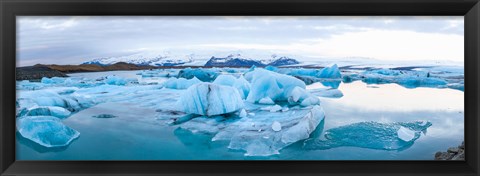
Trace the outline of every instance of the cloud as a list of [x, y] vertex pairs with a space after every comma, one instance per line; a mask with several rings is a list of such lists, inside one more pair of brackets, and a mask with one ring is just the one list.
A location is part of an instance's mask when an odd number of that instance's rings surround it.
[[341, 34], [337, 34], [327, 38], [321, 38], [302, 40], [292, 43], [272, 45], [248, 43], [229, 43], [209, 44], [199, 45], [199, 47], [205, 47], [227, 49], [249, 49], [268, 50], [280, 52], [320, 57], [366, 57], [384, 60], [449, 60], [463, 62], [464, 56], [463, 47], [464, 49], [463, 36], [454, 34], [429, 33], [395, 30], [367, 30], [358, 32], [350, 32]]
[[411, 59], [415, 58], [436, 59], [440, 58], [463, 60], [463, 17], [352, 17], [296, 16], [290, 17], [276, 16], [258, 17], [242, 16], [152, 16], [148, 17], [136, 16], [122, 17], [102, 16], [80, 17], [62, 16], [56, 17], [50, 16], [17, 16], [19, 61], [23, 63], [33, 63], [28, 60], [41, 61], [45, 63], [69, 62], [73, 64], [77, 64], [89, 59], [100, 57], [118, 56], [129, 52], [142, 52], [146, 50], [163, 50], [174, 49], [188, 52], [200, 49], [214, 52], [218, 50], [258, 49], [279, 51], [298, 55], [360, 57], [375, 57], [381, 59]]

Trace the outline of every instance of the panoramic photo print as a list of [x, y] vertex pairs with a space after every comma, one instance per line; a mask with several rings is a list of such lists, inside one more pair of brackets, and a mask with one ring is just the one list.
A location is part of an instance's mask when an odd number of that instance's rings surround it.
[[16, 97], [16, 160], [465, 160], [464, 136], [464, 17], [436, 16], [365, 16], [361, 17], [347, 16], [147, 16], [17, 16]]

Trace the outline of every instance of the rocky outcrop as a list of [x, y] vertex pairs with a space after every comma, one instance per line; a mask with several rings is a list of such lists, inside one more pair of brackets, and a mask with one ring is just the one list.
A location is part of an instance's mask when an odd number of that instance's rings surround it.
[[67, 75], [59, 71], [50, 68], [45, 66], [40, 66], [36, 66], [22, 67], [16, 68], [16, 80], [38, 80], [44, 77], [68, 77]]
[[457, 147], [452, 147], [448, 148], [446, 152], [440, 152], [440, 151], [435, 154], [435, 160], [465, 160], [465, 146], [463, 141], [462, 144]]

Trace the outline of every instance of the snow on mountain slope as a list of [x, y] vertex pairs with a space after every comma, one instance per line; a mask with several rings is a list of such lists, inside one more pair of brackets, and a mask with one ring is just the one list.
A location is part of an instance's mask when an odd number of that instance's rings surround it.
[[132, 64], [141, 65], [164, 66], [171, 66], [180, 65], [193, 62], [195, 55], [192, 54], [188, 55], [175, 55], [168, 52], [144, 52], [130, 55], [115, 57], [97, 58], [82, 64], [88, 64], [109, 65], [114, 64], [120, 62], [124, 62]]
[[[292, 57], [274, 54], [268, 52], [252, 51], [247, 51], [211, 52], [203, 53], [187, 54], [184, 52], [174, 52], [166, 51], [158, 52], [151, 51], [116, 57], [107, 57], [94, 59], [83, 63], [84, 64], [111, 65], [120, 62], [122, 62], [139, 65], [166, 66], [216, 66], [223, 67], [221, 66], [242, 67], [249, 67], [253, 65], [262, 67], [268, 65], [279, 66], [299, 64], [300, 62]], [[296, 55], [295, 58], [299, 58]]]
[[230, 54], [225, 57], [220, 57], [212, 56], [208, 62], [204, 65], [207, 66], [230, 66], [249, 67], [254, 65], [257, 66], [268, 66], [266, 65], [279, 66], [299, 64], [300, 62], [292, 58], [285, 56], [279, 56], [275, 54], [267, 55], [246, 55], [242, 53], [237, 53], [235, 54]]

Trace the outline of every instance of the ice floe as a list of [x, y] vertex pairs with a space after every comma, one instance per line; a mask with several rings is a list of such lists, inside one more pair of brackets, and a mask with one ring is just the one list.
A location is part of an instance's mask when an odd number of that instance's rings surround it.
[[58, 118], [50, 116], [22, 116], [24, 117], [17, 118], [16, 125], [17, 130], [22, 136], [39, 144], [45, 147], [60, 147], [68, 145], [71, 141], [78, 137], [81, 134], [77, 131], [69, 127], [64, 125]]

